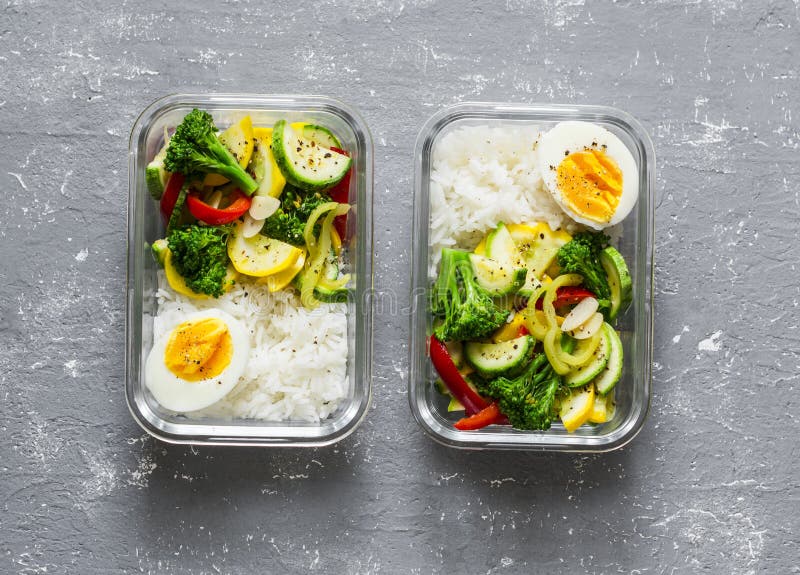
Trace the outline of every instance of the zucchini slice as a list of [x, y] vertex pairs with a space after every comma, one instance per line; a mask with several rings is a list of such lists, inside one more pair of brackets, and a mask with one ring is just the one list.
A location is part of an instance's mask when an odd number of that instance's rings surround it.
[[[317, 299], [326, 303], [338, 303], [347, 302], [350, 291], [346, 286], [350, 279], [350, 274], [340, 274], [339, 260], [332, 248], [329, 256], [324, 260], [322, 273], [317, 284], [314, 288], [314, 294]], [[305, 280], [305, 269], [299, 272], [294, 278], [293, 283], [298, 290], [302, 290], [302, 285]]]
[[502, 263], [480, 255], [470, 254], [469, 257], [477, 283], [494, 297], [514, 294], [524, 285], [527, 272], [526, 268], [514, 268], [506, 263]]
[[529, 275], [536, 279], [540, 280], [555, 260], [559, 249], [565, 244], [571, 240], [571, 236], [563, 230], [554, 231], [545, 223], [540, 223], [534, 226], [520, 225], [509, 225], [509, 231], [529, 271]]
[[482, 377], [512, 376], [520, 372], [532, 360], [535, 340], [527, 334], [514, 339], [499, 343], [491, 343], [469, 342], [464, 345], [464, 349], [467, 360]]
[[611, 294], [611, 307], [608, 313], [608, 320], [613, 321], [620, 312], [624, 312], [630, 304], [632, 300], [632, 284], [630, 274], [627, 266], [623, 257], [615, 248], [608, 246], [600, 253], [600, 262], [605, 271], [607, 276]]
[[504, 223], [500, 222], [497, 227], [487, 236], [485, 246], [485, 256], [501, 263], [516, 267], [523, 267], [519, 251], [510, 233], [508, 228]]
[[598, 393], [602, 395], [607, 395], [615, 386], [620, 379], [622, 374], [623, 364], [623, 347], [619, 335], [613, 327], [606, 323], [603, 328], [608, 338], [609, 348], [607, 364], [594, 380], [594, 385]]
[[151, 247], [152, 253], [155, 259], [159, 266], [163, 268], [165, 264], [166, 255], [169, 250], [168, 243], [166, 239], [160, 239], [153, 242]]
[[289, 183], [307, 191], [323, 191], [338, 183], [347, 173], [351, 165], [351, 158], [320, 145], [315, 140], [310, 140], [295, 132], [284, 120], [280, 120], [274, 125], [272, 137], [272, 150], [277, 164], [281, 172]]
[[574, 369], [564, 376], [564, 383], [570, 387], [579, 387], [589, 383], [602, 372], [608, 363], [610, 346], [610, 337], [608, 334], [608, 328], [613, 329], [607, 324], [603, 324], [600, 343], [591, 360], [586, 364]]
[[166, 156], [167, 147], [166, 144], [146, 167], [145, 176], [147, 188], [152, 198], [157, 201], [161, 199], [168, 179], [170, 174], [166, 170], [164, 166], [164, 160]]
[[463, 405], [454, 397], [450, 397], [450, 400], [448, 404], [447, 411], [450, 412], [464, 411], [465, 409]]
[[531, 272], [531, 268], [525, 260], [517, 244], [512, 235], [511, 230], [521, 226], [507, 226], [502, 222], [487, 236], [485, 247], [486, 256], [517, 269], [524, 268], [528, 270], [523, 284], [518, 291], [520, 296], [529, 297], [541, 287], [541, 283], [536, 275]]
[[301, 133], [303, 137], [310, 141], [316, 142], [316, 145], [328, 148], [335, 148], [342, 149], [341, 143], [331, 130], [323, 126], [311, 124], [304, 124]]

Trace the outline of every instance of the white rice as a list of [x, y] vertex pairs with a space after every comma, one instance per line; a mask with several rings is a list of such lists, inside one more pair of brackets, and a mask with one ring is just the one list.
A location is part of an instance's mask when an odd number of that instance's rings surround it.
[[430, 190], [430, 244], [429, 275], [435, 276], [442, 248], [455, 247], [472, 250], [487, 232], [499, 223], [524, 223], [545, 222], [553, 229], [564, 228], [571, 233], [581, 227], [565, 214], [546, 189], [539, 171], [536, 143], [543, 130], [536, 126], [505, 125], [501, 127], [477, 126], [466, 126], [454, 129], [437, 141], [433, 153]]
[[328, 417], [348, 394], [347, 360], [348, 354], [346, 304], [322, 304], [313, 312], [303, 308], [297, 295], [287, 289], [271, 294], [266, 287], [247, 280], [238, 282], [232, 290], [217, 299], [192, 299], [176, 293], [170, 287], [161, 271], [157, 296], [159, 308], [154, 321], [154, 338], [160, 337], [182, 322], [185, 314], [211, 308], [221, 309], [242, 322], [250, 337], [251, 348], [248, 364], [236, 388], [221, 400], [206, 409], [186, 414], [194, 418], [248, 418], [273, 421], [296, 420], [317, 422]]

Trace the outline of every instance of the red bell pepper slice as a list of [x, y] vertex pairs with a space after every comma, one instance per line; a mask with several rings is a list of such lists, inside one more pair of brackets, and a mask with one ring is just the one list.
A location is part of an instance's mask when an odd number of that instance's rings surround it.
[[453, 425], [455, 428], [463, 431], [472, 430], [477, 430], [492, 424], [498, 423], [503, 417], [496, 402], [495, 401], [479, 412], [470, 416], [461, 419]]
[[171, 173], [166, 185], [160, 201], [160, 210], [165, 225], [167, 225], [171, 216], [178, 198], [180, 191], [183, 186], [185, 177], [182, 173]]
[[[328, 192], [332, 200], [338, 203], [348, 203], [349, 199], [349, 193], [352, 170], [352, 165], [346, 174], [336, 185], [331, 188]], [[335, 217], [334, 221], [334, 226], [341, 239], [344, 239], [346, 232], [346, 222], [347, 215], [346, 214]], [[349, 157], [349, 153], [339, 148], [333, 147], [331, 149], [336, 152], [345, 155]]]
[[430, 356], [434, 367], [453, 396], [457, 400], [464, 406], [467, 415], [477, 414], [490, 404], [474, 390], [466, 381], [456, 367], [445, 345], [433, 334], [430, 339]]
[[[569, 286], [565, 286], [557, 289], [556, 292], [556, 297], [553, 303], [554, 307], [557, 308], [567, 305], [574, 305], [588, 297], [596, 297], [594, 293], [584, 288]], [[543, 305], [541, 298], [535, 304], [536, 309], [541, 310]]]
[[214, 208], [202, 200], [201, 195], [197, 192], [193, 192], [189, 194], [186, 201], [190, 213], [197, 219], [209, 225], [221, 225], [229, 223], [237, 219], [245, 213], [250, 207], [253, 200], [238, 189], [233, 192], [231, 197], [232, 201], [226, 208]]

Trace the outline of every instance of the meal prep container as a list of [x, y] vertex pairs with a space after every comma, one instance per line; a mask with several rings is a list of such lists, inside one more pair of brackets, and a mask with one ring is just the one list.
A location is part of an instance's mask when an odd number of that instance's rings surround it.
[[[145, 431], [164, 441], [177, 443], [276, 446], [320, 446], [334, 443], [351, 433], [359, 424], [367, 412], [371, 392], [372, 338], [372, 306], [369, 294], [372, 288], [372, 221], [373, 153], [371, 136], [363, 120], [353, 108], [327, 97], [305, 96], [223, 95], [192, 95], [178, 94], [159, 99], [143, 111], [132, 127], [129, 151], [127, 314], [126, 397], [132, 415]], [[245, 114], [250, 114], [254, 125], [271, 125], [278, 120], [315, 122], [333, 129], [352, 156], [353, 168], [349, 194], [350, 209], [345, 240], [345, 264], [351, 269], [353, 296], [348, 303], [348, 397], [334, 414], [318, 424], [298, 421], [278, 422], [242, 419], [192, 419], [163, 410], [145, 387], [143, 366], [153, 343], [153, 319], [156, 313], [157, 265], [150, 252], [150, 243], [165, 235], [157, 204], [148, 194], [145, 179], [145, 165], [163, 145], [164, 127], [173, 128], [196, 106], [213, 114], [216, 125], [223, 129]]]
[[[420, 426], [435, 440], [447, 446], [471, 449], [502, 449], [568, 451], [607, 451], [621, 447], [631, 440], [641, 428], [648, 412], [650, 396], [653, 316], [653, 251], [655, 167], [652, 142], [639, 123], [627, 113], [609, 107], [476, 103], [463, 103], [438, 111], [423, 127], [416, 142], [412, 280], [412, 300], [409, 395], [411, 409]], [[432, 333], [432, 319], [428, 309], [428, 289], [434, 278], [428, 276], [430, 204], [429, 189], [433, 150], [438, 140], [450, 130], [467, 125], [487, 125], [496, 126], [534, 124], [545, 130], [564, 120], [579, 120], [597, 123], [618, 136], [631, 151], [638, 167], [640, 194], [635, 208], [622, 223], [622, 233], [618, 248], [625, 258], [631, 273], [634, 299], [628, 311], [619, 317], [616, 324], [624, 346], [624, 374], [616, 387], [616, 413], [611, 421], [594, 426], [585, 425], [569, 434], [560, 423], [554, 422], [551, 430], [540, 432], [517, 431], [508, 426], [493, 425], [480, 430], [467, 432], [456, 430], [452, 424], [463, 416], [463, 412], [447, 413], [447, 399], [437, 392], [433, 384], [437, 376], [428, 356], [427, 337]]]

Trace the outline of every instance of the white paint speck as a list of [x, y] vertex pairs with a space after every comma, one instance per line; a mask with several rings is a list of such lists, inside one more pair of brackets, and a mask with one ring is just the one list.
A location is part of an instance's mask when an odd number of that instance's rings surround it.
[[701, 351], [714, 352], [718, 352], [721, 348], [721, 341], [718, 341], [723, 334], [722, 330], [718, 330], [705, 339], [700, 341], [698, 344], [698, 350]]
[[145, 489], [149, 483], [149, 478], [158, 466], [153, 457], [149, 452], [143, 452], [139, 459], [137, 468], [129, 471], [130, 476], [127, 481], [127, 485]]
[[10, 175], [16, 179], [24, 190], [28, 190], [27, 186], [23, 180], [21, 174], [11, 172], [7, 172], [9, 176]]
[[682, 334], [690, 331], [689, 326], [684, 325], [682, 330], [680, 334], [674, 336], [672, 340], [674, 344], [676, 344], [680, 341]]
[[64, 370], [66, 374], [73, 378], [78, 378], [78, 359], [73, 359], [64, 363]]

